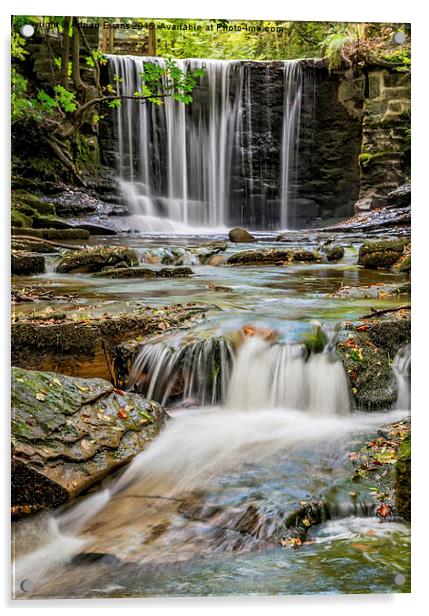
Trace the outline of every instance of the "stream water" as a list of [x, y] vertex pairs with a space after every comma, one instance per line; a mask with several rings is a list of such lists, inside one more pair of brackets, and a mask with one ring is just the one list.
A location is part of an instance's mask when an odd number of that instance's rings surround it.
[[[141, 263], [150, 267], [172, 255], [195, 272], [191, 278], [114, 280], [54, 272], [54, 260], [47, 273], [19, 280], [22, 285], [43, 287], [59, 293], [78, 293], [75, 306], [92, 313], [133, 309], [138, 302], [155, 307], [189, 301], [210, 306], [206, 319], [189, 330], [163, 336], [145, 346], [134, 367], [134, 379], [149, 366], [153, 378], [148, 388], [152, 397], [166, 402], [169, 378], [178, 367], [177, 354], [186, 343], [192, 352], [187, 355], [186, 374], [194, 375], [181, 400], [192, 399], [191, 409], [179, 404], [170, 412], [172, 419], [158, 438], [123, 471], [69, 507], [14, 524], [15, 593], [26, 598], [260, 594], [398, 592], [410, 591], [410, 525], [400, 521], [382, 521], [375, 516], [374, 499], [368, 489], [352, 482], [353, 468], [347, 456], [385, 424], [408, 415], [409, 389], [403, 375], [409, 357], [403, 353], [394, 362], [401, 393], [397, 410], [363, 414], [351, 412], [344, 371], [329, 349], [305, 362], [301, 345], [304, 334], [315, 330], [316, 320], [332, 331], [339, 320], [354, 319], [378, 307], [392, 307], [403, 303], [403, 297], [362, 293], [364, 285], [406, 282], [405, 277], [387, 272], [363, 270], [356, 266], [359, 238], [346, 240], [346, 257], [337, 263], [293, 265], [285, 267], [215, 267], [201, 264], [198, 251], [205, 242], [225, 241], [225, 236], [184, 237], [128, 235], [96, 238], [97, 243], [130, 245], [137, 250]], [[310, 529], [308, 542], [298, 549], [277, 547], [287, 519], [309, 502], [322, 501], [328, 514], [323, 522]], [[274, 345], [252, 337], [233, 355], [228, 340], [244, 325], [272, 328], [278, 336]], [[288, 246], [316, 248], [325, 235], [291, 233]], [[213, 364], [222, 366], [213, 376], [217, 384], [207, 391], [197, 378]], [[16, 305], [16, 314], [47, 308], [45, 303]], [[264, 235], [257, 247], [279, 247], [272, 237]], [[32, 580], [33, 592], [25, 593], [19, 588], [23, 579]], [[256, 247], [251, 245], [228, 245], [226, 253]], [[361, 288], [351, 298], [340, 291], [349, 286]], [[60, 304], [65, 308], [74, 304], [71, 300]]]

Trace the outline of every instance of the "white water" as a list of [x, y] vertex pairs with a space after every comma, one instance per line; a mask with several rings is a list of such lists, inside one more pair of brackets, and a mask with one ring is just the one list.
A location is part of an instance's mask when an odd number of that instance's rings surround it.
[[411, 345], [409, 344], [398, 351], [394, 360], [392, 367], [395, 375], [397, 387], [397, 393], [396, 408], [401, 409], [410, 410], [411, 406], [410, 378], [411, 366]]
[[[194, 102], [187, 106], [167, 96], [161, 106], [124, 99], [116, 113], [118, 140], [118, 170], [122, 195], [131, 212], [130, 227], [137, 231], [154, 233], [165, 232], [188, 233], [196, 229], [224, 229], [240, 219], [243, 225], [250, 213], [241, 211], [241, 205], [234, 203], [232, 169], [240, 169], [246, 184], [246, 201], [263, 213], [266, 200], [252, 193], [256, 180], [264, 182], [265, 167], [252, 164], [253, 115], [252, 66], [247, 62], [191, 59], [175, 61], [183, 71], [204, 67], [206, 73], [194, 93]], [[302, 73], [300, 61], [284, 62], [284, 97], [281, 154], [278, 173], [281, 178], [281, 193], [278, 199], [278, 214], [268, 225], [279, 228], [287, 226], [289, 202], [294, 196], [294, 184], [296, 176], [302, 83]], [[156, 57], [108, 56], [111, 82], [117, 74], [116, 93], [131, 96], [142, 88], [141, 74], [147, 62], [164, 66], [164, 59]], [[268, 76], [269, 65], [262, 64]]]
[[284, 94], [282, 150], [282, 169], [281, 200], [281, 227], [286, 228], [290, 226], [291, 213], [290, 210], [290, 203], [296, 193], [295, 185], [298, 166], [299, 134], [302, 91], [302, 82], [303, 78], [301, 65], [299, 60], [284, 62]]

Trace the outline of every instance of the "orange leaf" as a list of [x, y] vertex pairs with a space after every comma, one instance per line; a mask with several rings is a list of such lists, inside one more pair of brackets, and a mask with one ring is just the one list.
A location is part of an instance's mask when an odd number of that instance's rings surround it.
[[377, 515], [381, 516], [382, 517], [387, 517], [391, 512], [391, 507], [388, 505], [384, 503], [377, 508]]
[[120, 409], [118, 412], [118, 416], [123, 419], [127, 418], [128, 416], [127, 412], [123, 409]]

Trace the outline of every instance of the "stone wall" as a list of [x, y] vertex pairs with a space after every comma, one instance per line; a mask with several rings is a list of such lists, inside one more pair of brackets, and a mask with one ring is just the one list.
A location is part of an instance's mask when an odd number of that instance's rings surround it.
[[411, 102], [411, 72], [396, 72], [384, 69], [375, 69], [367, 72], [367, 91], [364, 101], [362, 125], [362, 145], [359, 159], [361, 171], [359, 199], [355, 206], [356, 212], [365, 211], [386, 205], [386, 196], [393, 189], [409, 181], [410, 171], [410, 124]]

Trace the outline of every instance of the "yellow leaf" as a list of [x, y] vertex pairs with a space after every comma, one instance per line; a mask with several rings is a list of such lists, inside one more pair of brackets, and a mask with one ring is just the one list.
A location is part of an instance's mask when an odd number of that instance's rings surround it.
[[37, 400], [42, 401], [44, 401], [46, 399], [46, 395], [45, 394], [41, 392], [37, 392], [35, 396]]

